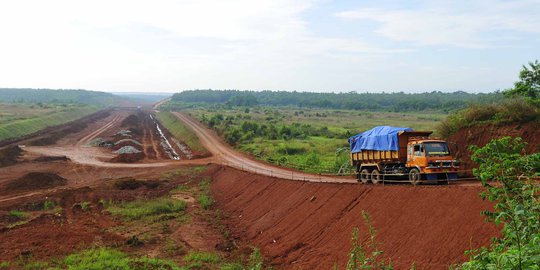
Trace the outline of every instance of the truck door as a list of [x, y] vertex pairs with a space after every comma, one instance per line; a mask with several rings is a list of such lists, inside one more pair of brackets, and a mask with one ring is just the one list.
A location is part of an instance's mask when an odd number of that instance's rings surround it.
[[422, 144], [415, 144], [413, 146], [410, 165], [412, 167], [417, 166], [421, 167], [425, 167], [426, 159], [424, 148]]

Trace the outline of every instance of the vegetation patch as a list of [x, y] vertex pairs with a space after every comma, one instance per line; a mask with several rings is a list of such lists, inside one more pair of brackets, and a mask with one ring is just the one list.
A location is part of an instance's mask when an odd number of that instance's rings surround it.
[[221, 260], [220, 256], [215, 253], [211, 252], [201, 252], [193, 251], [189, 253], [183, 258], [186, 262], [197, 263], [217, 263], [221, 261]]
[[127, 255], [127, 254], [117, 250], [105, 248], [98, 249], [91, 249], [83, 251], [67, 256], [60, 265], [61, 267], [75, 270], [82, 269], [88, 270], [93, 269], [106, 269], [127, 270], [138, 269], [143, 270], [150, 269], [169, 269], [173, 270], [178, 269], [182, 269], [173, 262], [168, 260], [154, 258], [142, 257], [134, 258]]
[[148, 217], [154, 217], [162, 215], [167, 215], [178, 216], [183, 215], [187, 206], [187, 202], [166, 198], [157, 198], [159, 199], [147, 200], [138, 200], [131, 202], [125, 202], [117, 204], [111, 203], [105, 203], [105, 207], [107, 211], [114, 215], [118, 215], [131, 220], [136, 220]]
[[197, 200], [202, 208], [206, 210], [210, 208], [214, 203], [214, 200], [211, 195], [210, 186], [210, 180], [206, 178], [199, 183], [199, 189], [200, 193], [197, 198]]
[[[26, 118], [13, 119], [4, 123], [0, 127], [0, 141], [15, 138], [34, 133], [48, 127], [60, 125], [83, 117], [99, 110], [99, 106], [89, 105], [68, 105], [64, 106], [58, 105], [55, 109], [48, 113], [42, 114], [30, 115]], [[27, 110], [32, 111], [32, 108], [28, 107]]]

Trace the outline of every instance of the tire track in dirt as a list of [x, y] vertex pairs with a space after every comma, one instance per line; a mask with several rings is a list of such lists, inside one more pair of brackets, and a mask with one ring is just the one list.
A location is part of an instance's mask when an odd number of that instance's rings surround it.
[[115, 116], [113, 119], [103, 126], [95, 131], [80, 139], [79, 140], [76, 144], [76, 146], [80, 146], [95, 138], [100, 134], [104, 132], [118, 122], [121, 117], [119, 116]]

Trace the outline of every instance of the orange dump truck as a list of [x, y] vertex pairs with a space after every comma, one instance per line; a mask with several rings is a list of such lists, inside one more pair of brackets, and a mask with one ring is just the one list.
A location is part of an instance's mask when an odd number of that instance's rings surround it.
[[379, 126], [349, 138], [352, 165], [355, 166], [358, 180], [364, 183], [371, 182], [375, 184], [387, 180], [407, 180], [415, 185], [425, 181], [449, 181], [457, 179], [458, 162], [452, 156], [446, 141], [428, 138], [432, 132], [428, 131], [414, 131], [409, 128], [385, 126]]

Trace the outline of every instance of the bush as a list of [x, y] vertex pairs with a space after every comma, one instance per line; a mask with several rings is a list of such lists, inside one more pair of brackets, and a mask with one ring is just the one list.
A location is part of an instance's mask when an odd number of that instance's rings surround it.
[[[492, 141], [481, 148], [474, 146], [470, 147], [473, 152], [471, 159], [480, 166], [472, 171], [482, 182], [485, 189], [481, 194], [482, 198], [495, 202], [494, 211], [487, 211], [483, 212], [491, 222], [504, 225], [502, 231], [502, 237], [494, 239], [490, 247], [473, 250], [467, 252], [470, 256], [470, 261], [463, 264], [461, 269], [540, 269], [540, 203], [540, 184], [535, 178], [540, 170], [540, 153], [529, 155], [523, 155], [524, 144], [520, 138], [512, 139], [508, 136], [500, 139]], [[498, 181], [492, 185], [490, 181]]]
[[449, 115], [446, 119], [441, 122], [437, 128], [437, 132], [443, 137], [447, 138], [461, 129], [479, 123], [523, 123], [534, 120], [540, 119], [540, 114], [538, 108], [534, 105], [522, 98], [511, 98], [513, 99], [508, 99], [498, 104], [483, 104], [485, 105], [475, 104], [471, 105], [467, 108]]
[[518, 123], [530, 121], [539, 117], [538, 108], [522, 98], [514, 98], [502, 102], [494, 118], [500, 122], [518, 122]]
[[211, 197], [205, 194], [204, 195], [200, 195], [197, 199], [202, 208], [206, 210], [210, 208], [213, 205], [214, 201]]

